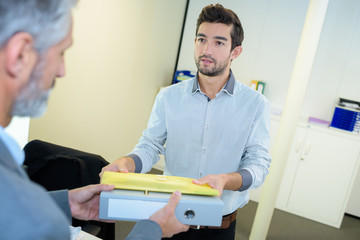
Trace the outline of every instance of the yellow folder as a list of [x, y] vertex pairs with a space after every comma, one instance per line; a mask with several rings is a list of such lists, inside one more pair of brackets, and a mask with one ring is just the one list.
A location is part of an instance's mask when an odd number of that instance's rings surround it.
[[184, 194], [218, 196], [219, 194], [218, 190], [211, 188], [208, 184], [199, 185], [192, 183], [193, 179], [184, 177], [170, 176], [150, 174], [128, 173], [110, 172], [104, 172], [104, 173], [100, 183], [114, 185], [116, 189], [121, 189], [136, 190], [158, 192], [166, 192], [171, 193], [177, 190]]

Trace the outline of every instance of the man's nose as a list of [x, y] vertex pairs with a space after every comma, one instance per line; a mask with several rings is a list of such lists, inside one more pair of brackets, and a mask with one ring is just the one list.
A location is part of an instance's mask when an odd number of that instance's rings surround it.
[[204, 46], [203, 51], [203, 55], [211, 55], [212, 53], [211, 45], [207, 42]]

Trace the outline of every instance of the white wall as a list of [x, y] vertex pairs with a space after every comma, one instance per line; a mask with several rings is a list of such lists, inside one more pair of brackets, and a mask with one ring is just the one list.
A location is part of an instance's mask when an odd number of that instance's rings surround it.
[[360, 80], [359, 82], [360, 70], [359, 66], [360, 58], [360, 1], [356, 0], [330, 0], [326, 17], [313, 69], [303, 107], [303, 115], [309, 115], [328, 120], [332, 119], [334, 109], [334, 105], [338, 100], [339, 97], [360, 101]]
[[74, 45], [66, 54], [67, 76], [63, 79], [59, 79], [50, 99], [48, 111], [43, 118], [31, 120], [30, 125], [30, 140], [39, 139], [99, 154], [108, 160], [112, 161], [132, 150], [145, 127], [156, 95], [160, 87], [171, 84], [173, 74], [186, 4], [185, 0], [170, 1], [162, 0], [108, 0], [104, 1], [92, 0], [80, 1], [74, 12]]

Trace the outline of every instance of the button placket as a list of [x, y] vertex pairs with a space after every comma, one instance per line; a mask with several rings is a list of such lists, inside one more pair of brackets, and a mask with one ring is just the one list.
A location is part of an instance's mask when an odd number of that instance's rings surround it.
[[200, 163], [199, 176], [200, 178], [204, 176], [205, 169], [206, 163], [207, 146], [208, 142], [208, 134], [210, 123], [210, 117], [212, 100], [209, 100], [206, 107], [205, 121], [204, 126], [203, 140], [202, 145], [201, 158]]

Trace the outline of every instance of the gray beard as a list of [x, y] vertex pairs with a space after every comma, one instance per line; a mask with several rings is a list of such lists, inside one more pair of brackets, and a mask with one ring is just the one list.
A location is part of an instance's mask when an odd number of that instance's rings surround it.
[[18, 95], [12, 108], [12, 116], [27, 117], [25, 116], [34, 117], [38, 117], [42, 116], [45, 112], [47, 108], [47, 103], [51, 90], [52, 89], [46, 90], [48, 91], [41, 90], [40, 86], [40, 82], [42, 74], [43, 68], [43, 62], [39, 62], [31, 74], [30, 79], [27, 85], [22, 89]]

